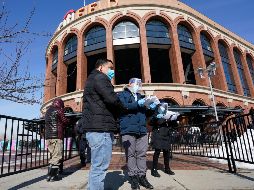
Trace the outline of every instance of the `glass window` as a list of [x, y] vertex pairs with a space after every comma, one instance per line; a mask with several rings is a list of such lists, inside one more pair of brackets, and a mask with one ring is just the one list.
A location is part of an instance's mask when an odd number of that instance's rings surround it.
[[120, 39], [130, 38], [134, 38], [139, 37], [139, 28], [133, 23], [129, 21], [123, 21], [119, 23], [114, 27], [113, 32], [113, 40]]
[[231, 67], [230, 62], [228, 56], [227, 48], [221, 43], [219, 43], [219, 50], [221, 58], [224, 71], [229, 92], [236, 93], [236, 87], [234, 81]]
[[78, 37], [74, 36], [70, 38], [67, 42], [65, 46], [64, 52], [64, 56], [73, 52], [77, 50], [77, 38]]
[[53, 54], [53, 61], [52, 65], [54, 65], [58, 63], [58, 49], [56, 49]]
[[235, 50], [234, 51], [234, 56], [237, 66], [238, 71], [240, 78], [241, 83], [243, 88], [244, 94], [246, 96], [250, 96], [250, 92], [248, 87], [246, 78], [244, 74], [244, 71], [241, 59], [241, 56], [239, 52]]
[[254, 62], [253, 64], [253, 60], [248, 54], [247, 57], [246, 56], [248, 67], [252, 78], [253, 84], [254, 82], [254, 70], [253, 66]]
[[162, 38], [169, 38], [169, 31], [167, 25], [159, 21], [153, 20], [151, 21], [149, 21], [146, 25], [147, 37]]
[[181, 41], [193, 44], [193, 40], [192, 35], [188, 28], [186, 26], [182, 25], [178, 25], [178, 26], [177, 28], [179, 41]]
[[201, 36], [200, 34], [202, 48], [208, 51], [213, 52], [212, 48], [211, 47], [210, 41], [205, 34], [201, 33]]
[[[89, 46], [104, 42], [106, 42], [106, 31], [104, 27], [100, 26], [96, 26], [94, 27], [87, 32], [85, 37], [85, 41], [84, 45], [87, 46]], [[106, 46], [106, 43], [105, 44]]]

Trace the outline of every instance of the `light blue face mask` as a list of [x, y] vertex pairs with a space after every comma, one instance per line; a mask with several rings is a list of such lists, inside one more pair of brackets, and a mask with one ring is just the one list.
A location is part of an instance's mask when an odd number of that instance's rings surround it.
[[115, 75], [115, 74], [114, 70], [110, 69], [108, 69], [107, 76], [108, 76], [111, 81]]

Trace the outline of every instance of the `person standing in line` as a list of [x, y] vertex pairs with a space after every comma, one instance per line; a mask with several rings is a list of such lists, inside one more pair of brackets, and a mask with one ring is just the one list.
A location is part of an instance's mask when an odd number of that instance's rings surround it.
[[83, 97], [83, 102], [82, 125], [81, 134], [86, 133], [86, 138], [88, 142], [91, 149], [91, 163], [88, 182], [88, 190], [104, 190], [104, 184], [106, 173], [110, 163], [112, 154], [112, 150], [113, 134], [118, 131], [117, 123], [118, 113], [124, 110], [123, 106], [117, 95], [114, 91], [114, 87], [111, 83], [111, 81], [114, 76], [113, 64], [111, 60], [105, 59], [98, 59], [95, 65], [95, 69], [92, 72], [87, 79], [84, 90]]
[[45, 136], [48, 147], [51, 157], [49, 161], [47, 182], [48, 181], [56, 181], [60, 179], [59, 174], [59, 168], [62, 162], [63, 144], [63, 131], [66, 125], [68, 124], [69, 120], [64, 114], [64, 103], [61, 98], [56, 98], [46, 112], [45, 117]]
[[135, 78], [131, 78], [129, 81], [129, 85], [121, 92], [118, 95], [121, 101], [127, 109], [127, 111], [123, 113], [120, 117], [120, 133], [122, 137], [122, 141], [125, 151], [127, 160], [128, 172], [128, 177], [129, 175], [132, 190], [140, 189], [140, 185], [141, 185], [148, 189], [153, 189], [153, 187], [148, 181], [146, 177], [147, 166], [146, 165], [146, 154], [148, 147], [148, 140], [146, 124], [146, 109], [144, 105], [145, 101], [144, 97], [138, 92], [141, 87], [142, 83], [141, 84], [141, 79]]
[[[78, 140], [77, 140], [79, 148], [80, 159], [81, 165], [82, 167], [86, 166], [86, 163], [90, 163], [91, 161], [91, 148], [89, 146], [88, 142], [86, 138], [86, 133], [83, 133], [81, 132], [82, 128], [82, 119], [78, 120], [76, 127], [76, 132], [78, 136]], [[86, 153], [87, 150], [87, 155]]]
[[167, 103], [163, 103], [159, 104], [153, 116], [148, 120], [150, 120], [149, 122], [152, 127], [152, 132], [151, 143], [152, 147], [155, 151], [153, 157], [153, 164], [151, 172], [151, 175], [155, 177], [160, 177], [160, 175], [157, 170], [158, 168], [158, 162], [159, 156], [161, 151], [163, 151], [164, 163], [164, 172], [167, 174], [172, 175], [176, 174], [169, 168], [170, 152], [171, 143], [170, 140], [170, 123], [172, 119], [167, 119], [163, 118], [164, 116], [167, 112], [167, 107], [168, 107]]

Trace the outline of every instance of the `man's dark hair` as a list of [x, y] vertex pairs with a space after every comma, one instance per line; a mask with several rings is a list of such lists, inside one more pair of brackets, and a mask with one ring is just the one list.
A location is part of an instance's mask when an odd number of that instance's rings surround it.
[[100, 67], [102, 65], [104, 65], [108, 63], [109, 62], [113, 64], [113, 62], [111, 60], [107, 59], [103, 59], [105, 58], [101, 59], [98, 59], [96, 62], [95, 67], [96, 69]]

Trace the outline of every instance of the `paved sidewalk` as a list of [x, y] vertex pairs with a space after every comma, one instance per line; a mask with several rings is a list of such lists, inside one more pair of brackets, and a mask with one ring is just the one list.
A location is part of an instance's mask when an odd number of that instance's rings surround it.
[[[176, 174], [173, 176], [166, 175], [163, 171], [160, 170], [161, 178], [156, 178], [150, 175], [150, 169], [147, 173], [147, 177], [156, 190], [212, 190], [243, 189], [254, 189], [254, 170], [238, 170], [238, 174], [231, 174], [226, 171], [227, 167], [224, 165], [212, 162], [206, 159], [196, 157], [174, 156], [174, 160], [171, 165]], [[78, 158], [75, 158], [65, 163], [65, 173], [62, 180], [57, 182], [51, 182], [49, 183], [45, 181], [47, 170], [46, 168], [38, 169], [6, 177], [0, 178], [0, 189], [3, 190], [8, 189], [12, 190], [17, 189], [32, 189], [30, 190], [39, 189], [86, 189], [89, 170], [89, 166], [82, 168], [79, 167]], [[107, 174], [105, 182], [106, 190], [126, 190], [130, 189], [130, 185], [128, 181], [123, 164], [124, 163], [118, 162], [124, 158], [122, 156], [114, 155], [111, 164], [110, 169]], [[159, 162], [162, 162], [161, 157]]]

